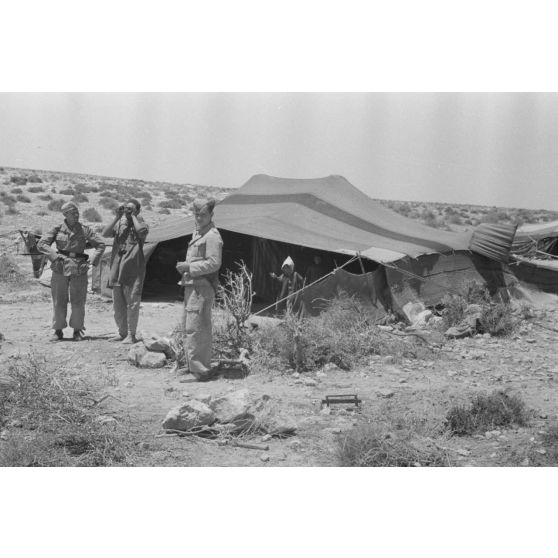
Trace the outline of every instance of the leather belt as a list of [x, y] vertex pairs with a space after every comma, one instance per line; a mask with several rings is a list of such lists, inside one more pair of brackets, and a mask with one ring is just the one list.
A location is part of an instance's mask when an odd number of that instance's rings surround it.
[[87, 260], [89, 259], [89, 255], [84, 253], [68, 252], [70, 251], [60, 250], [59, 248], [58, 253], [68, 257], [82, 259]]

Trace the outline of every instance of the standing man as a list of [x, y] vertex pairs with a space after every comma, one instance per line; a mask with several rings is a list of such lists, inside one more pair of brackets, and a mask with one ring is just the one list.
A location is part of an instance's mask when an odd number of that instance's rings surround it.
[[112, 289], [113, 299], [114, 317], [119, 333], [110, 340], [128, 344], [137, 342], [136, 334], [139, 317], [141, 298], [146, 267], [143, 246], [148, 233], [148, 226], [139, 215], [141, 204], [137, 199], [131, 199], [118, 208], [113, 222], [104, 229], [102, 234], [105, 238], [113, 237], [113, 243], [108, 284]]
[[193, 208], [196, 224], [196, 229], [188, 246], [185, 262], [177, 262], [176, 269], [182, 276], [182, 283], [185, 287], [184, 300], [184, 343], [186, 351], [188, 369], [200, 382], [211, 378], [212, 331], [211, 312], [219, 282], [218, 274], [222, 261], [222, 252], [223, 242], [219, 233], [212, 220], [215, 200], [196, 199], [193, 203]]
[[61, 209], [64, 216], [64, 222], [60, 225], [56, 226], [40, 239], [37, 245], [37, 249], [48, 257], [51, 262], [52, 275], [51, 284], [51, 290], [54, 310], [53, 323], [54, 334], [51, 340], [56, 341], [63, 339], [63, 329], [68, 325], [66, 321], [68, 298], [71, 304], [71, 312], [69, 324], [73, 331], [73, 340], [78, 341], [83, 340], [85, 308], [88, 280], [89, 256], [83, 252], [90, 245], [96, 249], [90, 265], [97, 266], [105, 249], [105, 245], [97, 234], [89, 227], [79, 222], [79, 210], [76, 204], [72, 202], [66, 202]]

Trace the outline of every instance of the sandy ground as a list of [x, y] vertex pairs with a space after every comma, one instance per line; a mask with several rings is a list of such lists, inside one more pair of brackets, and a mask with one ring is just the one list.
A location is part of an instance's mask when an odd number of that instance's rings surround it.
[[[443, 418], [451, 404], [465, 401], [475, 393], [503, 389], [520, 394], [535, 414], [530, 427], [504, 430], [497, 436], [454, 437], [443, 441], [453, 465], [510, 465], [510, 455], [529, 446], [537, 447], [540, 432], [558, 419], [558, 355], [556, 351], [556, 333], [525, 321], [519, 334], [513, 338], [501, 339], [482, 336], [448, 342], [440, 353], [427, 360], [406, 360], [395, 364], [388, 358], [372, 358], [366, 366], [347, 372], [339, 369], [322, 374], [308, 373], [296, 379], [289, 370], [282, 374], [259, 372], [241, 380], [223, 379], [203, 384], [173, 373], [170, 366], [160, 369], [138, 369], [127, 363], [128, 346], [106, 341], [114, 332], [111, 302], [89, 294], [86, 319], [87, 340], [79, 343], [68, 341], [50, 343], [51, 302], [49, 289], [30, 282], [28, 287], [19, 286], [17, 291], [0, 288], [0, 330], [5, 336], [0, 353], [0, 364], [13, 355], [34, 352], [47, 355], [49, 360], [68, 364], [80, 370], [84, 377], [102, 379], [103, 393], [113, 395], [102, 402], [100, 411], [117, 419], [130, 421], [141, 443], [136, 465], [149, 466], [338, 466], [335, 453], [337, 436], [361, 421], [362, 416], [387, 406]], [[188, 395], [205, 393], [220, 394], [243, 387], [255, 394], [268, 394], [297, 419], [297, 436], [282, 440], [270, 439], [268, 452], [221, 446], [209, 441], [180, 438], [156, 438], [161, 432], [161, 422], [168, 411]], [[167, 335], [180, 319], [182, 305], [177, 303], [142, 303], [140, 329]], [[341, 412], [328, 415], [320, 414], [320, 402], [326, 394], [355, 393], [362, 399], [362, 415]], [[558, 320], [558, 305], [552, 297], [547, 300], [536, 322], [553, 328]], [[305, 378], [316, 379], [316, 386], [304, 385]]]

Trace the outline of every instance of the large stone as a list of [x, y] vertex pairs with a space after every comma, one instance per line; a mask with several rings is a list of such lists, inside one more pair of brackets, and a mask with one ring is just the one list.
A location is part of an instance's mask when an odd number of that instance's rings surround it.
[[200, 401], [194, 400], [190, 400], [176, 407], [169, 411], [162, 425], [164, 429], [168, 429], [186, 431], [196, 427], [212, 425], [215, 421], [215, 415], [209, 407]]
[[164, 353], [156, 352], [146, 352], [140, 356], [138, 362], [137, 366], [141, 368], [160, 368], [164, 366], [166, 362], [166, 358]]
[[213, 399], [209, 400], [209, 406], [215, 414], [216, 419], [221, 423], [232, 423], [244, 418], [248, 415], [251, 403], [248, 389], [241, 389]]
[[272, 401], [268, 395], [263, 395], [255, 401], [252, 407], [252, 411], [255, 417], [255, 423], [260, 429], [273, 436], [286, 436], [294, 434], [297, 428], [297, 424], [293, 416], [282, 409], [276, 401]]
[[128, 353], [128, 362], [136, 366], [139, 366], [139, 362], [142, 356], [148, 353], [148, 351], [143, 342], [139, 342], [131, 346], [131, 347]]
[[171, 345], [170, 339], [165, 337], [161, 337], [155, 334], [143, 334], [143, 342], [145, 346], [149, 351], [154, 352], [164, 353], [166, 357], [170, 359], [175, 357], [175, 352]]

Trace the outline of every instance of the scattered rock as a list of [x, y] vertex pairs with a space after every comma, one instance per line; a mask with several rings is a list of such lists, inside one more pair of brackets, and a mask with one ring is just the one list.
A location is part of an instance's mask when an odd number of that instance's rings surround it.
[[331, 410], [330, 407], [326, 406], [325, 406], [320, 410], [320, 414], [323, 415], [329, 415], [331, 414]]
[[388, 355], [383, 358], [383, 362], [386, 364], [392, 364], [395, 362], [395, 358], [391, 355]]
[[142, 341], [131, 346], [129, 350], [127, 359], [129, 363], [133, 364], [135, 366], [139, 366], [139, 361], [142, 356], [148, 353], [148, 351]]
[[206, 405], [199, 401], [192, 399], [170, 410], [167, 415], [162, 424], [164, 429], [168, 429], [185, 431], [195, 427], [212, 425], [215, 421], [215, 413]]
[[327, 378], [327, 374], [323, 372], [319, 371], [316, 373], [316, 377], [321, 379], [323, 378]]
[[536, 339], [532, 338], [527, 338], [526, 337], [525, 342], [532, 344], [536, 343]]
[[251, 403], [249, 397], [249, 391], [246, 389], [242, 389], [230, 393], [218, 398], [212, 399], [207, 403], [214, 413], [216, 420], [222, 423], [232, 423], [246, 417], [249, 413]]
[[296, 379], [300, 378], [300, 373], [298, 372], [294, 372], [292, 375], [292, 377]]
[[142, 333], [143, 342], [148, 351], [164, 353], [166, 357], [170, 359], [175, 358], [175, 352], [172, 347], [169, 339], [165, 337], [161, 337], [155, 334], [148, 334]]
[[156, 352], [150, 352], [148, 351], [139, 357], [137, 366], [140, 368], [160, 368], [166, 365], [166, 357], [164, 353]]
[[394, 393], [394, 391], [389, 389], [383, 388], [378, 390], [377, 389], [377, 394], [382, 397], [385, 398], [389, 398], [393, 397]]
[[341, 369], [335, 363], [329, 362], [330, 363], [326, 363], [322, 368], [322, 371], [325, 372], [330, 372], [341, 371]]
[[260, 460], [263, 462], [268, 462], [270, 459], [269, 455], [262, 454], [261, 456], [260, 454]]

